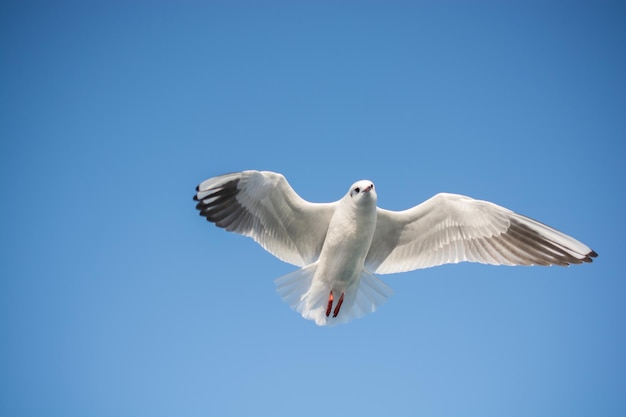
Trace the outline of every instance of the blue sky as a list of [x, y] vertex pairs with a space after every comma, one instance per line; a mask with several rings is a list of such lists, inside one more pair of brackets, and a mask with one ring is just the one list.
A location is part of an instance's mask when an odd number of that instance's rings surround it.
[[[4, 2], [0, 7], [0, 184], [2, 192], [0, 287], [0, 414], [15, 416], [416, 416], [617, 416], [626, 414], [626, 282], [622, 265], [626, 180], [626, 7], [617, 2], [194, 2]], [[380, 311], [344, 326], [320, 328], [291, 311], [274, 292], [273, 279], [293, 270], [248, 239], [218, 229], [197, 215], [192, 198], [195, 185], [209, 177], [246, 168], [283, 172], [300, 195], [313, 202], [338, 200], [356, 179], [374, 180], [382, 208], [406, 209], [443, 190], [492, 201], [556, 227], [588, 244], [601, 255], [593, 264], [563, 268], [509, 268], [465, 263], [380, 277], [396, 291]]]

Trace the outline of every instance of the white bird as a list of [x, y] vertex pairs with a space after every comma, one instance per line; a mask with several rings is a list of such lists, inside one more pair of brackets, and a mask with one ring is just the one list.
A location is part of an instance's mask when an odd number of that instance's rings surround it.
[[410, 209], [398, 212], [377, 208], [377, 193], [371, 180], [355, 182], [341, 200], [330, 203], [313, 203], [303, 200], [290, 186], [283, 175], [267, 171], [243, 171], [210, 178], [199, 184], [195, 198], [201, 216], [220, 227], [252, 238], [277, 258], [302, 268], [275, 280], [278, 294], [295, 310], [320, 326], [347, 322], [377, 309], [392, 293], [390, 288], [373, 275], [403, 272], [445, 264], [466, 261], [498, 265], [566, 265], [590, 262], [598, 254], [581, 242], [541, 223], [492, 203], [456, 194], [441, 193]]

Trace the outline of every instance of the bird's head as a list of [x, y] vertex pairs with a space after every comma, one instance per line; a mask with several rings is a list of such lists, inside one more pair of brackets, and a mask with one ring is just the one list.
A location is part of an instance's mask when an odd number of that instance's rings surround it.
[[358, 204], [362, 204], [366, 202], [373, 202], [375, 205], [377, 200], [377, 195], [374, 186], [373, 182], [368, 180], [361, 180], [353, 184], [350, 189], [348, 194], [353, 201]]

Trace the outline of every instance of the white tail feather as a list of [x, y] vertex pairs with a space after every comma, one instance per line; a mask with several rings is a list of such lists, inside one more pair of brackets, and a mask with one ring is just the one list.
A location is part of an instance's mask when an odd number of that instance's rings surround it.
[[296, 271], [290, 273], [275, 280], [276, 290], [283, 300], [294, 310], [301, 314], [305, 319], [314, 320], [316, 324], [321, 326], [345, 323], [375, 311], [378, 307], [386, 302], [393, 292], [390, 288], [379, 279], [364, 269], [357, 282], [346, 289], [342, 306], [337, 317], [326, 314], [330, 289], [322, 283], [314, 280], [317, 262]]

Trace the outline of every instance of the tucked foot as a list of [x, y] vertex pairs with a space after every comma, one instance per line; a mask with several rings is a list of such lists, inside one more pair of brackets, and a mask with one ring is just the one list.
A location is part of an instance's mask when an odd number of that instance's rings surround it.
[[332, 290], [331, 290], [329, 295], [327, 308], [326, 313], [326, 317], [329, 317], [331, 311], [334, 298], [333, 295]]
[[[337, 317], [344, 299], [344, 293], [342, 293], [335, 308], [333, 312], [333, 317]], [[329, 311], [329, 310], [330, 309], [326, 310]], [[327, 315], [328, 317], [328, 314]]]

